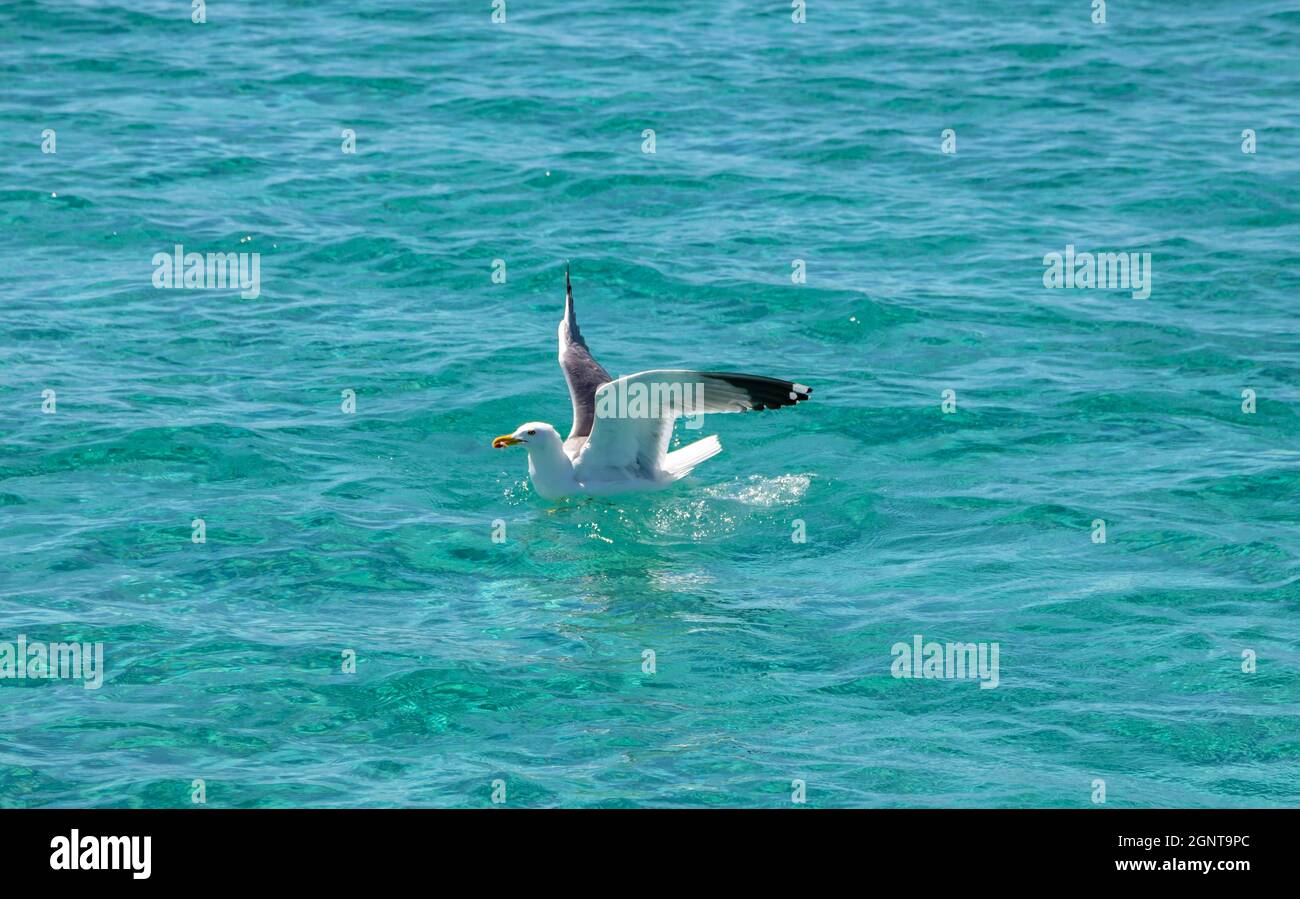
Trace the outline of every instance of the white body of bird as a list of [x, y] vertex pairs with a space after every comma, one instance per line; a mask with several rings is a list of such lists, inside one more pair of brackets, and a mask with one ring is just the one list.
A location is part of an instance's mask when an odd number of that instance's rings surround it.
[[722, 448], [716, 436], [703, 438], [665, 456], [657, 474], [650, 476], [638, 469], [630, 471], [623, 468], [608, 469], [591, 463], [583, 464], [581, 454], [577, 463], [566, 454], [563, 438], [552, 426], [543, 422], [529, 422], [519, 427], [514, 433], [497, 438], [494, 442], [514, 441], [505, 445], [526, 445], [530, 480], [537, 493], [548, 500], [578, 495], [600, 496], [635, 491], [651, 491], [665, 488], [686, 475], [698, 464], [720, 452]]

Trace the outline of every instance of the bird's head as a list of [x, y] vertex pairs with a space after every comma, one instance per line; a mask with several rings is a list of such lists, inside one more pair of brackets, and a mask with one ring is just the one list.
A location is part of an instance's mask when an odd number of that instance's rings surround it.
[[552, 443], [562, 448], [563, 442], [559, 434], [551, 425], [541, 422], [529, 422], [519, 426], [513, 433], [498, 436], [493, 440], [492, 447], [498, 449], [520, 444], [535, 446]]

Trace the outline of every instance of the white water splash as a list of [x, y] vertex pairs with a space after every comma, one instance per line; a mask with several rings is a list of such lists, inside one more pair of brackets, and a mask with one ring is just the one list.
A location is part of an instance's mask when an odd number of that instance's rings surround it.
[[737, 501], [748, 505], [768, 508], [796, 503], [803, 499], [811, 483], [811, 475], [784, 475], [773, 478], [754, 475], [741, 482], [714, 486], [707, 489], [706, 494], [714, 498]]

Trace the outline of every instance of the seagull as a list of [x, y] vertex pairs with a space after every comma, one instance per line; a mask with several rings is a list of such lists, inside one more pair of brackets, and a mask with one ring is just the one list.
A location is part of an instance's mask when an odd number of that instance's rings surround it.
[[665, 489], [723, 450], [716, 435], [706, 437], [670, 453], [666, 451], [677, 418], [686, 418], [688, 427], [701, 427], [703, 414], [754, 411], [792, 406], [809, 398], [813, 388], [797, 383], [755, 375], [675, 369], [650, 370], [614, 378], [594, 359], [578, 327], [567, 265], [565, 314], [558, 327], [558, 360], [568, 385], [572, 404], [573, 425], [566, 439], [550, 424], [533, 420], [491, 441], [494, 449], [525, 445], [531, 481], [538, 495], [551, 500], [580, 495], [598, 496]]

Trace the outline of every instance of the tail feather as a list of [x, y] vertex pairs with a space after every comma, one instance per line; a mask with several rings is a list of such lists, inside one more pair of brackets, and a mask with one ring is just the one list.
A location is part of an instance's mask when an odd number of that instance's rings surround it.
[[687, 475], [698, 465], [721, 452], [722, 448], [718, 438], [714, 435], [699, 440], [666, 455], [663, 465], [664, 472], [674, 481]]

